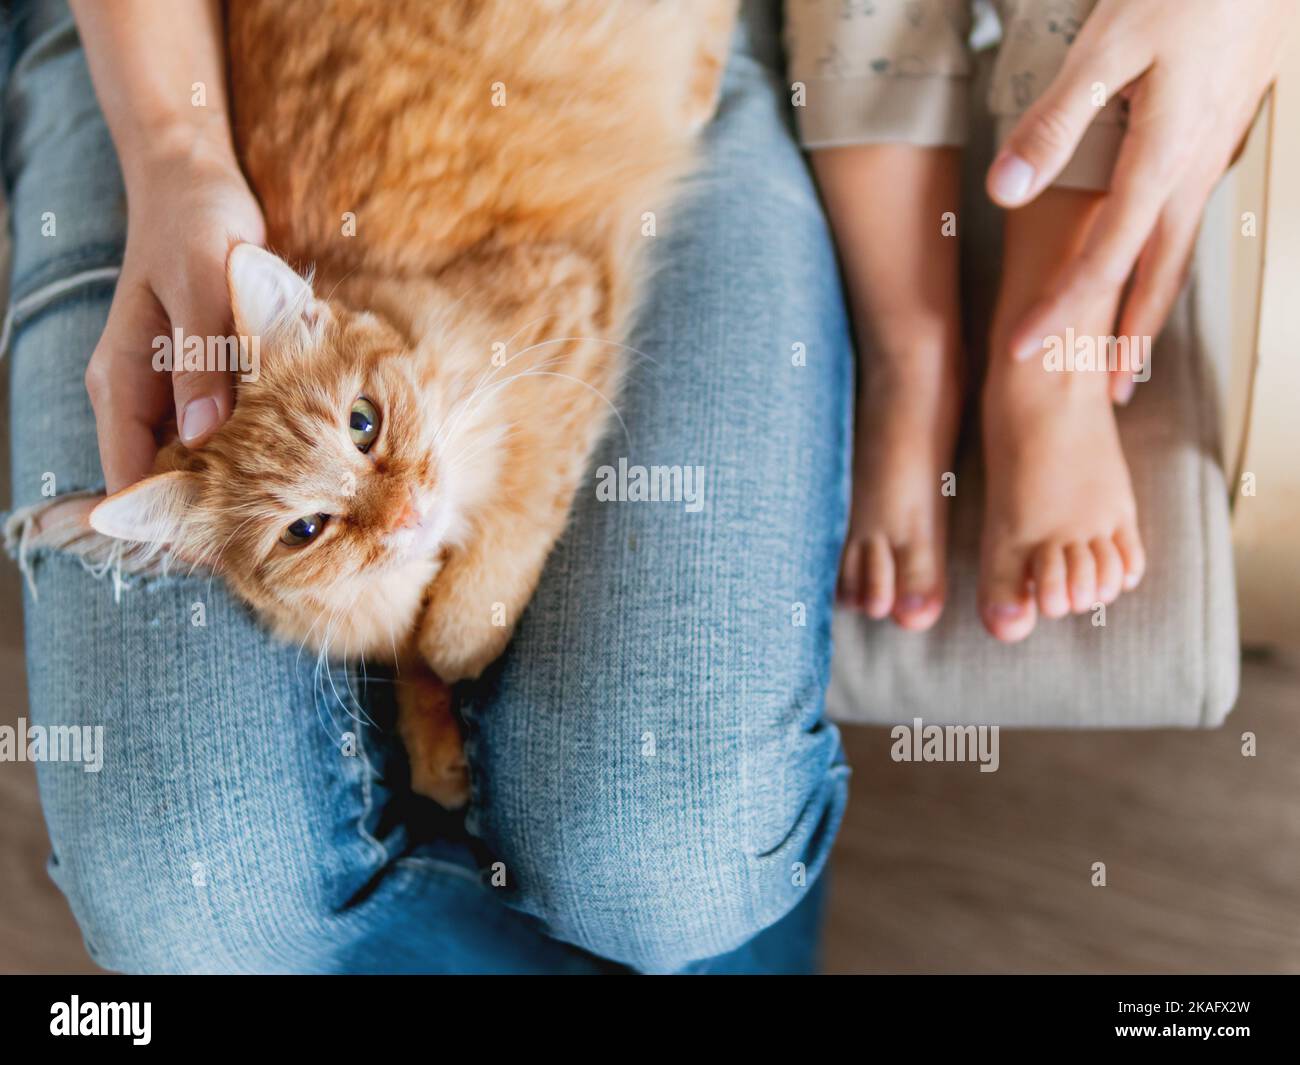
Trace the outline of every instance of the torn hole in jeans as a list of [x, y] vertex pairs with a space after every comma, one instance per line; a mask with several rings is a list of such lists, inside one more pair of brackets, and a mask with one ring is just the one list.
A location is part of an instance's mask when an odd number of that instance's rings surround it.
[[54, 551], [75, 557], [85, 570], [98, 579], [109, 578], [113, 581], [114, 598], [119, 601], [123, 590], [130, 587], [134, 577], [163, 577], [174, 574], [178, 567], [169, 552], [154, 545], [113, 539], [95, 531], [89, 525], [88, 514], [104, 496], [101, 490], [82, 490], [70, 492], [16, 509], [5, 518], [3, 532], [5, 549], [18, 564], [34, 600], [39, 598], [33, 570], [33, 559], [40, 551]]

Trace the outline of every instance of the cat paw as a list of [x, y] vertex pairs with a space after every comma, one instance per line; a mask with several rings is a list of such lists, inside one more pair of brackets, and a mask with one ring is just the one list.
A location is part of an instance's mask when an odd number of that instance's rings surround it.
[[428, 614], [419, 636], [419, 651], [426, 666], [444, 683], [451, 684], [479, 677], [488, 666], [503, 653], [513, 630], [509, 627], [489, 624], [477, 624], [463, 620], [454, 625], [443, 624]]
[[411, 757], [411, 789], [417, 794], [432, 800], [448, 810], [459, 810], [466, 805], [470, 797], [469, 769], [463, 754], [443, 759], [426, 759]]
[[412, 791], [433, 800], [449, 810], [459, 809], [467, 803], [470, 795], [469, 772], [459, 728], [453, 709], [452, 691], [435, 678], [417, 669], [408, 669], [396, 685], [399, 731], [408, 754]]

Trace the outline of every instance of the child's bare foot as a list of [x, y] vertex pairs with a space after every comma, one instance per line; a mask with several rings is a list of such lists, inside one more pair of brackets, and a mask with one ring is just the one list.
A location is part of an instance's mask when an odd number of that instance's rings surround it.
[[[1030, 634], [1040, 613], [1051, 619], [1086, 611], [1136, 586], [1146, 565], [1133, 494], [1109, 396], [1109, 374], [1093, 370], [1051, 371], [1040, 357], [1013, 364], [1007, 349], [1007, 336], [1086, 235], [1100, 199], [1096, 194], [1052, 189], [1028, 207], [1008, 214], [1003, 278], [990, 348], [990, 369], [983, 395], [984, 458], [987, 473], [986, 508], [982, 542], [979, 604], [985, 626], [996, 638], [1013, 643]], [[1072, 327], [1076, 337], [1104, 338], [1112, 332], [1118, 293], [1080, 312]]]
[[1108, 604], [1140, 581], [1145, 563], [1127, 466], [1121, 449], [1104, 373], [1057, 375], [1071, 380], [1051, 381], [1040, 364], [1030, 363], [991, 375], [983, 396], [984, 448], [987, 481], [979, 598], [984, 625], [995, 637], [1011, 643], [1024, 638], [1033, 630], [1038, 612], [1054, 619], [1093, 609], [1098, 602]]
[[848, 535], [841, 562], [839, 598], [876, 619], [892, 616], [901, 627], [914, 630], [929, 629], [941, 613], [946, 589], [945, 560], [949, 499], [942, 492], [942, 476], [951, 468], [960, 411], [960, 376], [956, 346], [941, 351], [862, 356], [856, 415], [853, 497]]
[[849, 533], [840, 565], [839, 600], [876, 618], [891, 616], [902, 627], [922, 631], [933, 624], [942, 610], [945, 592], [944, 558], [948, 510], [940, 479], [951, 466], [960, 410], [958, 260], [955, 224], [960, 197], [960, 155], [954, 150], [894, 143], [817, 150], [811, 154], [843, 266], [860, 348], [853, 495]]

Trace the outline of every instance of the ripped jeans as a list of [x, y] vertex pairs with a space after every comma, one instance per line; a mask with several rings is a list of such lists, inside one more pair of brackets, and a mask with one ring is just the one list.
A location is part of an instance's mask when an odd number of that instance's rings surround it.
[[102, 769], [48, 761], [37, 768], [53, 853], [49, 865], [100, 965], [126, 971], [396, 972], [807, 971], [813, 967], [823, 871], [847, 798], [848, 774], [836, 729], [824, 719], [833, 585], [846, 516], [851, 352], [831, 241], [786, 116], [774, 4], [750, 3], [738, 33], [720, 110], [681, 223], [660, 240], [658, 273], [633, 345], [650, 357], [636, 362], [620, 406], [633, 443], [611, 433], [592, 463], [705, 467], [709, 496], [695, 511], [667, 502], [599, 502], [593, 484], [579, 493], [572, 522], [504, 659], [463, 697], [475, 799], [464, 818], [412, 796], [383, 678], [314, 661], [268, 638], [216, 579], [130, 573], [84, 540], [50, 538], [34, 522], [51, 500], [102, 489], [94, 422], [81, 377], [107, 316], [124, 245], [125, 205], [119, 170], [64, 0], [14, 3], [4, 37], [3, 166], [11, 210], [13, 269], [7, 337], [15, 508], [6, 528], [27, 575], [25, 617], [32, 723], [103, 726]]

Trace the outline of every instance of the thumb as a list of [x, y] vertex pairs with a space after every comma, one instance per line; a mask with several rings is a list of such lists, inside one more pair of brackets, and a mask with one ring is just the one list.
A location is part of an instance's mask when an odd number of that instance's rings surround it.
[[992, 201], [1005, 208], [1015, 208], [1031, 201], [1058, 177], [1078, 148], [1079, 143], [1099, 113], [1102, 106], [1142, 72], [1146, 64], [1140, 52], [1092, 40], [1087, 22], [1059, 74], [1018, 120], [989, 169], [985, 185]]
[[227, 343], [212, 343], [226, 336], [229, 319], [229, 307], [200, 307], [171, 316], [174, 327], [185, 329], [183, 347], [173, 353], [172, 381], [178, 431], [182, 443], [188, 447], [200, 446], [229, 418], [233, 405], [232, 375], [212, 354], [227, 351]]

